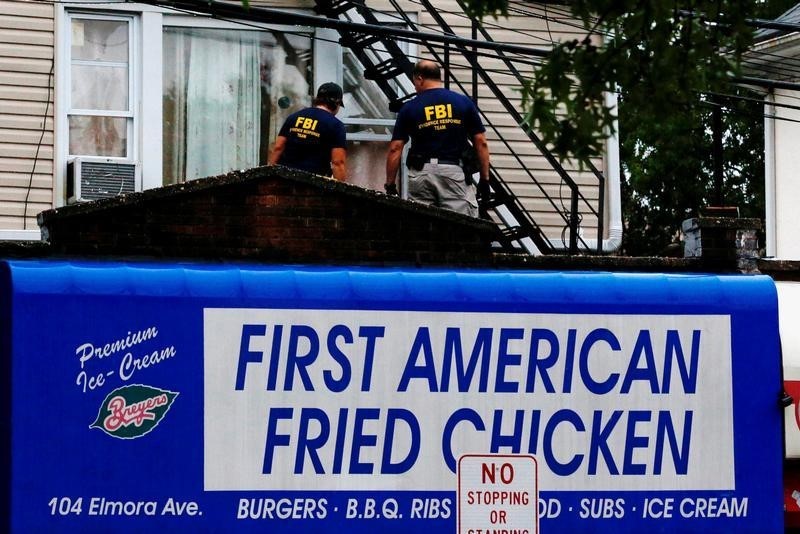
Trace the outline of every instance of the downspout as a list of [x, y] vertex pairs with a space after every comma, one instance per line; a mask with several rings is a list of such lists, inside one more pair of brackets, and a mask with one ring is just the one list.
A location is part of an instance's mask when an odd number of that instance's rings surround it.
[[774, 103], [775, 101], [774, 90], [770, 89], [765, 97], [764, 140], [765, 189], [766, 247], [766, 257], [777, 257], [776, 218], [776, 181], [775, 158], [775, 121], [774, 117], [775, 111]]
[[[617, 91], [607, 91], [604, 98], [606, 107], [611, 110], [615, 117], [612, 123], [613, 132], [609, 131], [606, 142], [606, 153], [604, 173], [605, 177], [606, 216], [605, 217], [608, 238], [602, 240], [599, 248], [597, 239], [581, 239], [581, 243], [585, 245], [588, 250], [599, 250], [606, 255], [617, 251], [622, 244], [623, 230], [621, 200], [621, 171], [619, 141], [618, 101]], [[607, 45], [612, 37], [607, 35], [603, 40]]]
[[[608, 237], [600, 242], [601, 252], [606, 254], [615, 252], [621, 246], [623, 231], [621, 201], [621, 173], [618, 128], [618, 120], [614, 119], [613, 124], [614, 133], [609, 135], [606, 142], [605, 173], [606, 203], [607, 207], [606, 214], [606, 228]], [[617, 109], [618, 99], [616, 92], [606, 92], [605, 97], [605, 105], [615, 113]], [[581, 238], [578, 245], [589, 250], [597, 250], [597, 239]], [[553, 244], [555, 250], [567, 250], [567, 246], [563, 244]]]
[[[623, 230], [621, 200], [621, 169], [619, 139], [618, 102], [618, 93], [614, 90], [605, 93], [605, 104], [615, 116], [612, 125], [613, 131], [609, 131], [606, 143], [606, 164], [605, 168], [606, 184], [607, 212], [606, 218], [607, 222], [607, 238], [602, 241], [601, 248], [602, 253], [611, 253], [618, 250], [622, 242]], [[611, 36], [606, 36], [604, 40], [608, 44], [611, 40]], [[596, 243], [591, 248], [598, 249]]]
[[[623, 230], [621, 200], [621, 170], [619, 140], [619, 129], [618, 120], [614, 119], [613, 128], [614, 133], [607, 138], [606, 177], [607, 197], [608, 201], [607, 220], [608, 238], [602, 241], [602, 253], [608, 253], [616, 252], [622, 243]], [[618, 98], [616, 92], [606, 92], [606, 104], [616, 115], [618, 111]]]

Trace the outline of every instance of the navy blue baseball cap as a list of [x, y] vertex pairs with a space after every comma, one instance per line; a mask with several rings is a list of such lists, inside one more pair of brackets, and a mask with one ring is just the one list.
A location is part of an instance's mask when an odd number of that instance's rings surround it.
[[330, 101], [335, 102], [344, 108], [343, 99], [343, 90], [339, 85], [333, 82], [325, 82], [318, 88], [317, 95], [317, 99], [326, 99]]

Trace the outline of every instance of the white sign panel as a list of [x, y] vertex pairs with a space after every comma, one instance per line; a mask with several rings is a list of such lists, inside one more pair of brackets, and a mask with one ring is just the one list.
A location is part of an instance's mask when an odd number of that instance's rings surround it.
[[358, 490], [454, 490], [457, 458], [465, 454], [529, 454], [538, 458], [540, 487], [549, 490], [734, 490], [730, 317], [723, 315], [620, 315], [274, 309], [210, 309], [204, 309], [204, 478], [206, 490]]

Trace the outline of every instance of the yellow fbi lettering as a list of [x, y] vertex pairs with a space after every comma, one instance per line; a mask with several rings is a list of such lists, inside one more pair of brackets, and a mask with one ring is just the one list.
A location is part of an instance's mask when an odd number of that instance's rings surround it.
[[425, 119], [427, 122], [434, 118], [439, 119], [452, 118], [452, 104], [439, 104], [441, 105], [426, 106], [424, 107]]
[[316, 128], [318, 121], [310, 118], [306, 118], [301, 116], [298, 116], [295, 123], [295, 128], [301, 128], [305, 130], [316, 130]]

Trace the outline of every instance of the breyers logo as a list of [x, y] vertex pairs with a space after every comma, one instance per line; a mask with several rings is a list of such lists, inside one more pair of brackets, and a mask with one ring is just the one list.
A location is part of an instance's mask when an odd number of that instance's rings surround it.
[[99, 428], [111, 436], [120, 439], [132, 439], [140, 437], [148, 433], [156, 427], [164, 417], [178, 393], [138, 384], [118, 388], [107, 395], [99, 410], [96, 420], [91, 424], [89, 428]]

